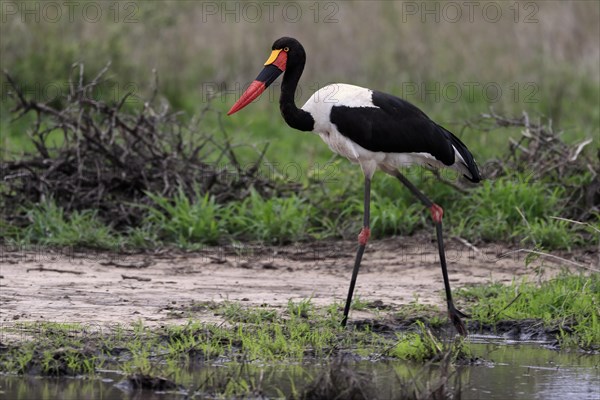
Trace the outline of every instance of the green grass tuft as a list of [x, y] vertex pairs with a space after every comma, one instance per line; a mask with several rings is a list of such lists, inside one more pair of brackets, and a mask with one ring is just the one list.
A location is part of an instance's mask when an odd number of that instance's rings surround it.
[[27, 213], [30, 224], [22, 230], [18, 231], [14, 237], [17, 241], [25, 243], [36, 243], [53, 246], [82, 246], [94, 248], [117, 249], [122, 243], [121, 237], [110, 228], [97, 219], [95, 211], [89, 210], [72, 213], [67, 217], [62, 208], [58, 207], [51, 199], [32, 207]]
[[309, 222], [313, 213], [313, 208], [302, 197], [296, 196], [266, 199], [253, 190], [248, 198], [239, 204], [230, 206], [228, 210], [230, 216], [227, 226], [229, 233], [236, 237], [247, 238], [272, 243], [284, 243], [305, 238], [310, 228]]
[[502, 320], [517, 320], [533, 318], [540, 319], [548, 326], [554, 326], [561, 330], [561, 341], [562, 345], [578, 346], [584, 348], [597, 348], [600, 344], [600, 311], [598, 307], [600, 303], [600, 273], [595, 273], [577, 275], [564, 273], [553, 279], [538, 285], [525, 281], [508, 285], [496, 284], [459, 289], [456, 296], [464, 299], [467, 304], [475, 304], [469, 312], [474, 320], [492, 324], [496, 323]]
[[208, 195], [202, 196], [196, 191], [197, 202], [191, 201], [181, 189], [173, 200], [151, 193], [147, 194], [156, 205], [147, 207], [148, 214], [144, 221], [145, 231], [155, 230], [157, 235], [162, 239], [168, 242], [175, 243], [182, 247], [192, 247], [199, 244], [216, 244], [218, 240], [225, 231], [224, 223], [221, 217], [222, 207], [215, 203], [214, 199]]
[[450, 212], [461, 216], [452, 219], [450, 228], [454, 234], [473, 240], [495, 241], [499, 240], [523, 241], [528, 245], [553, 249], [568, 249], [583, 244], [581, 234], [582, 228], [550, 217], [562, 215], [568, 196], [563, 188], [542, 182], [532, 182], [521, 176], [500, 178], [495, 181], [485, 181], [466, 196], [451, 204]]

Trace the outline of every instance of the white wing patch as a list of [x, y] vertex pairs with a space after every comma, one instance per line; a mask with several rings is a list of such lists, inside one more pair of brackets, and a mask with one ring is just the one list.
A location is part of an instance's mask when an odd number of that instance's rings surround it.
[[332, 126], [330, 118], [331, 110], [333, 106], [362, 107], [376, 107], [372, 102], [372, 91], [366, 88], [342, 83], [335, 83], [324, 87], [320, 89], [311, 96], [304, 105], [302, 109], [310, 113], [315, 121], [314, 132], [321, 133], [330, 131]]
[[302, 108], [305, 109], [309, 108], [314, 109], [315, 106], [330, 109], [334, 105], [352, 107], [376, 107], [372, 102], [372, 90], [358, 86], [340, 83], [334, 83], [321, 88], [310, 97]]

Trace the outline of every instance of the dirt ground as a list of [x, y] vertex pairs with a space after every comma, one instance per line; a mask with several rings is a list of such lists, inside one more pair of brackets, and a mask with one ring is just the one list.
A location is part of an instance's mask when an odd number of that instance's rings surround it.
[[[194, 253], [171, 251], [131, 255], [41, 248], [24, 250], [6, 247], [0, 248], [0, 328], [26, 321], [76, 322], [103, 325], [132, 323], [141, 319], [146, 326], [185, 323], [190, 316], [207, 321], [219, 319], [209, 310], [191, 306], [200, 302], [240, 301], [248, 305], [285, 306], [290, 298], [296, 301], [312, 297], [313, 304], [325, 306], [335, 301], [343, 303], [347, 293], [356, 245], [350, 241], [327, 241], [285, 246], [210, 247]], [[428, 235], [418, 235], [408, 238], [401, 237], [370, 241], [358, 279], [355, 295], [364, 300], [379, 300], [390, 306], [404, 304], [416, 300], [444, 308], [442, 275], [439, 266], [435, 241]], [[525, 275], [537, 277], [541, 266], [544, 279], [551, 277], [569, 263], [550, 257], [542, 257], [526, 267], [526, 254], [496, 243], [476, 248], [457, 238], [449, 238], [446, 243], [450, 280], [453, 288], [487, 282], [507, 282]], [[592, 254], [558, 254], [571, 262], [590, 265]], [[357, 317], [361, 313], [353, 312], [351, 316]]]

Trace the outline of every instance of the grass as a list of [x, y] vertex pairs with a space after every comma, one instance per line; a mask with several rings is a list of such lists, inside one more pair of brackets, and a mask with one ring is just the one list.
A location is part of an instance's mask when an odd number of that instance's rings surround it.
[[397, 333], [397, 344], [390, 350], [388, 354], [399, 359], [416, 361], [421, 363], [430, 360], [439, 360], [444, 357], [449, 357], [454, 360], [459, 359], [464, 359], [468, 357], [468, 352], [460, 339], [454, 342], [444, 343], [434, 336], [421, 320], [416, 322], [418, 332], [411, 332]]
[[563, 187], [542, 182], [533, 182], [522, 176], [513, 177], [483, 182], [480, 187], [473, 191], [468, 202], [464, 202], [464, 206], [460, 212], [465, 218], [456, 222], [453, 229], [457, 235], [473, 239], [479, 239], [487, 241], [493, 241], [501, 238], [505, 240], [522, 241], [545, 248], [560, 249], [567, 249], [582, 244], [581, 229], [573, 229], [566, 222], [554, 220], [549, 217], [563, 215], [568, 196]]
[[[464, 120], [495, 107], [496, 111], [517, 114], [526, 109], [532, 117], [545, 116], [566, 128], [563, 139], [573, 144], [587, 137], [597, 137], [600, 124], [597, 51], [598, 4], [581, 2], [551, 6], [541, 3], [538, 24], [439, 24], [434, 31], [416, 18], [401, 23], [397, 17], [401, 3], [348, 4], [337, 17], [352, 31], [340, 35], [339, 24], [314, 25], [307, 16], [291, 30], [310, 50], [299, 103], [318, 87], [330, 81], [347, 81], [401, 95], [422, 108], [435, 120], [457, 133], [473, 152], [480, 164], [504, 153], [509, 138], [520, 135], [519, 128], [484, 132], [463, 125]], [[238, 148], [242, 165], [252, 161], [263, 144], [270, 143], [262, 171], [276, 183], [283, 180], [297, 182], [303, 189], [286, 197], [265, 199], [253, 191], [244, 201], [222, 204], [198, 193], [193, 200], [181, 195], [169, 199], [149, 192], [152, 202], [141, 225], [119, 232], [97, 218], [95, 210], [82, 210], [68, 215], [51, 199], [23, 206], [22, 215], [29, 223], [21, 228], [8, 224], [0, 214], [2, 240], [23, 245], [78, 246], [106, 249], [176, 247], [187, 249], [230, 241], [255, 241], [279, 243], [334, 237], [355, 238], [362, 222], [362, 178], [359, 168], [332, 155], [317, 136], [299, 133], [286, 126], [279, 115], [273, 91], [234, 118], [221, 118], [240, 93], [228, 93], [218, 96], [201, 129], [218, 137], [224, 128]], [[368, 329], [343, 331], [339, 328], [340, 310], [336, 305], [320, 311], [309, 300], [290, 302], [284, 312], [268, 308], [246, 308], [235, 302], [210, 308], [228, 322], [220, 327], [191, 320], [188, 325], [152, 330], [139, 323], [133, 328], [116, 325], [111, 332], [100, 335], [77, 325], [44, 323], [18, 326], [19, 331], [33, 333], [30, 340], [0, 351], [0, 371], [54, 375], [91, 374], [107, 364], [131, 374], [164, 375], [178, 381], [182, 370], [196, 362], [221, 358], [234, 361], [299, 362], [308, 357], [327, 358], [344, 351], [360, 357], [377, 359], [381, 353], [397, 359], [428, 360], [439, 346], [423, 329], [390, 338]], [[115, 77], [114, 91], [96, 95], [120, 98], [132, 83], [136, 94], [124, 107], [138, 107], [141, 95], [150, 91], [151, 69], [157, 66], [161, 92], [174, 109], [193, 115], [206, 104], [206, 87], [224, 81], [228, 88], [252, 80], [267, 56], [272, 34], [283, 24], [222, 24], [218, 18], [198, 25], [205, 16], [192, 4], [164, 4], [158, 13], [153, 4], [139, 2], [138, 25], [75, 22], [50, 25], [12, 17], [0, 27], [0, 35], [15, 39], [1, 41], [2, 64], [39, 97], [50, 83], [66, 87], [64, 80], [74, 61], [84, 61], [90, 77], [111, 58]], [[600, 218], [585, 225], [553, 218], [564, 216], [572, 194], [557, 182], [533, 181], [518, 173], [483, 183], [464, 195], [438, 183], [430, 174], [414, 168], [407, 176], [445, 210], [445, 231], [472, 241], [507, 241], [538, 249], [598, 248]], [[599, 349], [599, 277], [592, 276], [566, 275], [540, 285], [528, 282], [461, 289], [456, 295], [474, 306], [469, 311], [477, 321], [493, 324], [506, 319], [535, 318], [556, 329], [561, 346]], [[394, 179], [378, 174], [372, 184], [372, 231], [374, 239], [392, 235], [407, 235], [431, 225], [428, 213]], [[462, 96], [456, 101], [407, 92], [405, 83], [427, 87], [464, 82], [498, 83], [505, 93], [499, 102], [491, 102], [478, 90], [473, 98]], [[1, 158], [17, 158], [34, 147], [25, 135], [31, 120], [10, 121], [8, 98], [4, 92], [0, 104]], [[260, 381], [227, 376], [221, 380], [207, 375], [206, 382], [215, 382], [224, 398], [258, 392]], [[417, 312], [432, 329], [448, 322], [437, 311], [414, 306], [397, 310], [397, 318], [405, 319]], [[363, 35], [351, 30], [371, 21], [372, 35]], [[369, 306], [357, 297], [351, 306], [357, 311]], [[185, 41], [159, 40], [158, 34], [189, 39]], [[589, 184], [592, 173], [581, 175], [579, 185]], [[455, 44], [438, 40], [439, 36], [460, 38]], [[388, 41], [374, 47], [370, 41], [375, 36]], [[530, 98], [526, 83], [533, 83], [534, 97]], [[227, 45], [214, 47], [214, 36]], [[595, 152], [598, 142], [585, 149]], [[559, 18], [566, 24], [552, 23]]]
[[36, 243], [53, 246], [71, 246], [110, 249], [118, 248], [121, 241], [119, 235], [115, 235], [111, 228], [97, 219], [94, 210], [86, 210], [79, 212], [74, 212], [68, 216], [52, 200], [39, 204], [28, 210], [26, 214], [30, 224], [22, 230], [12, 231], [16, 240], [23, 243]]
[[211, 244], [216, 244], [224, 230], [222, 219], [219, 216], [221, 207], [215, 203], [214, 199], [207, 195], [202, 196], [196, 191], [197, 202], [193, 202], [180, 190], [175, 198], [171, 199], [149, 193], [148, 195], [155, 205], [146, 207], [148, 212], [144, 224], [148, 226], [147, 231], [154, 230], [159, 236], [165, 240], [177, 243], [184, 247], [192, 246], [196, 243]]
[[[191, 3], [182, 9], [168, 4], [150, 26], [161, 26], [172, 34], [191, 38], [183, 32], [208, 29], [209, 34], [233, 39], [229, 46], [214, 48], [203, 41], [165, 46], [164, 41], [137, 36], [120, 24], [109, 24], [110, 28], [94, 31], [103, 24], [85, 24], [81, 20], [59, 26], [72, 34], [67, 42], [45, 22], [36, 24], [26, 20], [23, 28], [12, 19], [0, 29], [27, 29], [39, 49], [2, 42], [3, 55], [2, 65], [20, 81], [34, 86], [28, 93], [40, 97], [38, 88], [56, 84], [69, 88], [64, 79], [75, 60], [86, 62], [85, 76], [90, 78], [111, 58], [114, 81], [93, 96], [119, 99], [130, 84], [137, 89], [124, 108], [138, 109], [150, 88], [150, 71], [138, 67], [159, 62], [160, 91], [172, 107], [190, 116], [202, 112], [201, 131], [218, 139], [225, 134], [232, 140], [242, 167], [256, 160], [257, 150], [269, 143], [260, 171], [276, 185], [282, 181], [298, 183], [300, 189], [286, 197], [265, 199], [253, 190], [241, 201], [222, 205], [198, 192], [193, 200], [179, 194], [170, 199], [150, 192], [146, 219], [139, 225], [116, 233], [109, 223], [98, 222], [93, 209], [67, 215], [49, 198], [37, 204], [24, 204], [21, 213], [31, 224], [23, 229], [12, 226], [0, 216], [4, 239], [22, 244], [72, 245], [104, 248], [173, 246], [188, 249], [235, 240], [280, 244], [301, 240], [355, 237], [362, 224], [362, 177], [359, 168], [332, 154], [317, 135], [299, 133], [285, 125], [276, 106], [277, 86], [252, 105], [252, 110], [227, 118], [224, 114], [240, 93], [230, 87], [214, 98], [207, 109], [207, 87], [214, 89], [217, 81], [239, 82], [252, 79], [263, 61], [258, 52], [250, 53], [222, 23], [208, 21], [199, 28], [190, 23], [189, 15], [203, 17]], [[576, 69], [560, 57], [561, 52], [540, 52], [542, 42], [571, 53], [597, 42], [591, 33], [597, 28], [597, 5], [540, 6], [541, 25], [560, 15], [571, 15], [588, 29], [581, 36], [564, 30], [565, 42], [555, 43], [535, 30], [524, 36], [520, 29], [530, 30], [534, 26], [474, 23], [441, 25], [439, 29], [459, 35], [462, 45], [453, 51], [430, 35], [423, 22], [388, 19], [401, 6], [377, 4], [367, 7], [356, 3], [347, 6], [344, 19], [387, 21], [375, 26], [383, 38], [396, 37], [389, 32], [401, 32], [439, 60], [435, 64], [427, 57], [411, 57], [415, 50], [405, 47], [412, 41], [389, 41], [388, 52], [375, 51], [367, 41], [338, 38], [336, 49], [322, 49], [322, 35], [337, 36], [335, 25], [323, 24], [318, 37], [311, 28], [302, 31], [305, 46], [313, 48], [298, 104], [320, 85], [344, 78], [406, 97], [442, 124], [455, 132], [469, 146], [481, 166], [488, 160], [500, 157], [508, 147], [508, 138], [520, 135], [520, 127], [483, 132], [462, 122], [494, 106], [497, 111], [517, 114], [526, 110], [533, 119], [548, 117], [566, 128], [562, 138], [569, 143], [596, 136], [600, 122], [594, 52], [582, 52], [586, 64]], [[511, 173], [494, 181], [486, 181], [463, 196], [419, 169], [406, 171], [412, 181], [445, 210], [446, 231], [473, 242], [502, 240], [542, 249], [567, 249], [600, 243], [599, 235], [584, 226], [552, 218], [564, 216], [573, 194], [558, 182], [529, 180], [526, 174]], [[431, 229], [429, 215], [395, 179], [378, 174], [372, 183], [372, 236], [409, 235], [422, 228]], [[3, 158], [17, 158], [33, 148], [25, 133], [33, 122], [30, 116], [11, 122], [9, 96], [2, 96], [0, 107]], [[452, 85], [464, 88], [464, 83], [496, 83], [505, 89], [503, 98], [493, 102], [480, 91], [451, 100], [446, 96], [431, 96], [418, 89]], [[330, 65], [332, 57], [345, 47], [369, 56], [357, 58], [364, 66], [357, 70], [353, 62]], [[532, 48], [517, 46], [519, 57], [506, 58], [501, 43], [512, 48], [514, 39], [508, 32], [535, 44]], [[139, 26], [145, 26], [156, 10], [145, 3], [137, 3]], [[468, 47], [497, 60], [494, 65], [477, 66]], [[252, 23], [253, 34], [248, 36], [250, 48], [267, 48], [263, 38], [273, 34], [256, 35]], [[149, 50], [156, 44], [167, 57], [160, 57], [158, 62]], [[581, 175], [579, 187], [592, 183], [592, 172]], [[335, 71], [317, 83], [314, 72]], [[536, 95], [529, 99], [527, 83], [533, 83]], [[482, 37], [500, 47], [482, 47]], [[565, 112], [566, 98], [577, 112]], [[241, 53], [258, 63], [241, 62]], [[235, 29], [247, 30], [251, 26], [241, 23]], [[582, 46], [566, 45], [572, 39]], [[56, 140], [52, 131], [48, 140]], [[214, 65], [231, 67], [215, 69]], [[179, 74], [163, 73], [178, 70]], [[593, 151], [593, 144], [584, 151]]]
[[[150, 374], [154, 376], [173, 376], [182, 368], [188, 368], [196, 363], [220, 359], [234, 362], [289, 363], [307, 359], [328, 360], [341, 352], [375, 360], [383, 356], [423, 363], [445, 357], [448, 350], [453, 352], [452, 359], [469, 357], [461, 342], [450, 345], [437, 339], [428, 328], [449, 324], [435, 307], [416, 304], [403, 307], [394, 315], [397, 321], [409, 321], [411, 329], [394, 334], [374, 332], [368, 323], [344, 328], [340, 327], [341, 309], [338, 303], [326, 308], [316, 308], [309, 298], [296, 302], [290, 301], [283, 310], [266, 307], [246, 307], [234, 302], [203, 304], [190, 304], [191, 309], [208, 308], [225, 320], [225, 324], [208, 324], [190, 319], [186, 325], [167, 325], [161, 328], [148, 328], [141, 321], [127, 326], [114, 324], [105, 329], [92, 329], [84, 325], [44, 322], [26, 322], [4, 327], [2, 333], [7, 339], [16, 334], [19, 340], [0, 352], [0, 369], [5, 372], [22, 373], [38, 372], [43, 375], [69, 375], [90, 374], [108, 364], [129, 374]], [[563, 275], [538, 285], [526, 281], [509, 285], [494, 284], [461, 289], [456, 292], [457, 298], [471, 305], [468, 311], [473, 317], [468, 321], [492, 324], [507, 320], [540, 320], [546, 328], [553, 327], [558, 341], [565, 348], [598, 349], [600, 345], [598, 308], [600, 275]]]
[[23, 374], [32, 372], [36, 372], [42, 375], [60, 376], [67, 375], [94, 374], [96, 369], [101, 367], [102, 363], [100, 353], [96, 349], [86, 346], [87, 340], [85, 333], [86, 329], [81, 324], [47, 322], [42, 324], [32, 323], [26, 323], [20, 324], [17, 330], [21, 335], [31, 336], [35, 341], [27, 342], [22, 346], [15, 347], [2, 355], [0, 363], [0, 370], [7, 372]]
[[312, 316], [314, 312], [314, 307], [311, 302], [311, 298], [302, 300], [297, 303], [294, 302], [290, 299], [288, 302], [287, 311], [290, 316], [298, 318], [308, 318]]
[[[360, 171], [352, 171], [347, 174], [355, 179], [351, 182], [334, 182], [325, 188], [317, 185], [286, 197], [265, 199], [253, 190], [244, 201], [218, 204], [211, 197], [197, 194], [195, 200], [191, 200], [182, 193], [171, 199], [155, 194], [148, 194], [153, 204], [144, 207], [147, 215], [140, 226], [118, 232], [98, 219], [93, 210], [86, 210], [68, 215], [50, 199], [33, 206], [25, 205], [22, 210], [29, 223], [24, 229], [12, 226], [0, 218], [7, 239], [22, 245], [43, 245], [91, 247], [109, 249], [126, 248], [150, 248], [158, 246], [175, 246], [187, 249], [196, 249], [202, 246], [235, 241], [255, 241], [272, 244], [283, 244], [298, 241], [327, 238], [352, 238], [360, 229], [362, 218], [362, 194]], [[507, 241], [539, 249], [571, 249], [582, 246], [597, 246], [600, 240], [597, 230], [600, 225], [592, 223], [582, 224], [559, 219], [564, 213], [571, 194], [558, 185], [530, 181], [522, 176], [503, 177], [493, 181], [486, 181], [466, 194], [461, 194], [438, 182], [428, 173], [420, 175], [416, 169], [407, 175], [445, 210], [446, 231], [475, 243], [482, 241]], [[431, 229], [429, 213], [394, 179], [380, 174], [374, 180], [372, 191], [371, 224], [374, 238], [396, 235], [409, 235], [420, 229]]]
[[473, 320], [489, 324], [494, 324], [506, 320], [520, 320], [532, 318], [542, 321], [545, 326], [555, 328], [559, 333], [559, 341], [566, 347], [579, 347], [587, 349], [600, 349], [600, 311], [598, 307], [600, 303], [600, 273], [593, 273], [588, 275], [564, 273], [555, 278], [540, 284], [525, 281], [519, 282], [514, 282], [510, 285], [495, 284], [459, 289], [456, 296], [475, 306], [469, 311]]
[[[341, 351], [349, 351], [367, 357], [375, 358], [400, 342], [414, 340], [415, 336], [387, 338], [364, 328], [346, 330], [340, 326], [341, 312], [339, 307], [316, 310], [309, 299], [297, 303], [290, 302], [284, 312], [266, 308], [246, 308], [237, 303], [226, 302], [214, 310], [216, 314], [221, 316], [229, 323], [225, 325], [207, 324], [191, 320], [184, 326], [168, 326], [158, 329], [150, 329], [144, 326], [141, 321], [131, 326], [111, 325], [109, 333], [90, 330], [81, 325], [37, 322], [16, 324], [11, 328], [4, 328], [3, 334], [18, 334], [22, 339], [7, 350], [0, 353], [0, 369], [5, 372], [26, 373], [37, 371], [44, 375], [67, 375], [90, 374], [104, 365], [111, 365], [129, 374], [135, 373], [168, 376], [175, 374], [178, 369], [187, 368], [194, 363], [219, 359], [241, 362], [256, 361], [265, 363], [288, 362], [300, 362], [306, 358], [317, 359], [328, 359]], [[420, 352], [419, 361], [425, 361], [434, 357]], [[421, 333], [414, 335], [432, 335], [422, 326]], [[26, 340], [30, 335], [33, 340]]]
[[[128, 325], [114, 324], [100, 329], [83, 324], [42, 322], [19, 322], [2, 328], [3, 345], [0, 351], [0, 371], [11, 374], [34, 374], [46, 376], [86, 376], [118, 371], [135, 388], [164, 391], [182, 390], [216, 398], [264, 395], [268, 391], [301, 397], [301, 393], [329, 393], [324, 397], [347, 392], [373, 390], [380, 395], [387, 392], [376, 385], [378, 374], [363, 372], [345, 359], [356, 359], [383, 362], [386, 372], [392, 366], [403, 371], [396, 371], [396, 390], [423, 393], [439, 373], [445, 381], [457, 365], [473, 362], [468, 343], [461, 338], [454, 341], [442, 341], [427, 327], [439, 324], [440, 313], [437, 309], [415, 303], [400, 309], [397, 318], [411, 321], [408, 330], [376, 333], [368, 321], [345, 328], [340, 327], [341, 309], [339, 304], [317, 309], [309, 298], [295, 302], [290, 300], [286, 308], [246, 307], [234, 302], [190, 304], [190, 310], [208, 309], [224, 319], [224, 323], [205, 323], [192, 319], [183, 325], [166, 325], [154, 328], [146, 327], [142, 321]], [[492, 323], [508, 318], [519, 320], [535, 318], [559, 327], [556, 337], [564, 348], [598, 349], [600, 342], [597, 309], [600, 277], [563, 275], [540, 286], [525, 282], [511, 286], [493, 285], [459, 290], [456, 297], [468, 300], [474, 306], [469, 310], [474, 320]], [[265, 366], [272, 366], [273, 370], [285, 369], [287, 376], [265, 372]], [[413, 367], [427, 378], [415, 380]], [[320, 365], [316, 375], [306, 365]]]
[[314, 215], [313, 207], [304, 198], [299, 196], [265, 199], [260, 196], [256, 191], [252, 191], [249, 197], [240, 204], [232, 207], [228, 231], [240, 236], [271, 243], [283, 243], [300, 240], [306, 237], [309, 227], [307, 223]]

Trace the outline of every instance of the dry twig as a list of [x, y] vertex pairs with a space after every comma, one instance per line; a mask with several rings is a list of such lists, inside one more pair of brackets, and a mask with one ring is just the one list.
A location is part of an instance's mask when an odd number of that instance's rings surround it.
[[135, 280], [144, 282], [148, 282], [151, 281], [151, 278], [141, 277], [126, 275], [123, 274], [121, 275], [123, 280]]
[[67, 273], [71, 274], [80, 275], [85, 274], [84, 272], [71, 270], [64, 270], [60, 269], [48, 268], [41, 266], [33, 268], [29, 268], [28, 267], [27, 272], [33, 271], [48, 272]]

